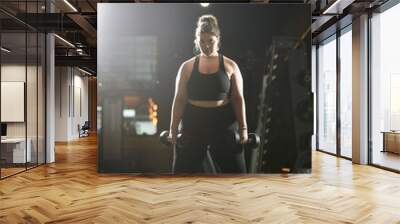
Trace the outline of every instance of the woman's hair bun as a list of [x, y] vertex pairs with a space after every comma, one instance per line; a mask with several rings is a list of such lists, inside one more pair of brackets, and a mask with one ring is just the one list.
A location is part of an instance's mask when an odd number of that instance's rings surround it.
[[202, 16], [198, 18], [196, 31], [196, 35], [197, 37], [200, 33], [207, 32], [212, 33], [218, 36], [219, 38], [220, 34], [220, 30], [218, 24], [217, 18], [215, 16], [211, 15], [202, 15]]
[[209, 24], [211, 25], [218, 26], [218, 23], [216, 17], [212, 15], [204, 15], [200, 17], [198, 21], [199, 25], [203, 23]]

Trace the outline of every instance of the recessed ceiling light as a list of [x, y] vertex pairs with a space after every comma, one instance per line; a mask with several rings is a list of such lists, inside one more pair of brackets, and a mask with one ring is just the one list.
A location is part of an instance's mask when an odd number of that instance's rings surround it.
[[1, 47], [1, 51], [3, 51], [7, 53], [10, 53], [12, 51], [4, 47]]
[[209, 3], [201, 3], [199, 4], [203, 7], [207, 7], [211, 4]]
[[65, 39], [60, 36], [56, 34], [53, 35], [68, 45], [74, 48], [75, 48], [75, 45], [74, 45]]
[[340, 14], [340, 12], [338, 12], [340, 7], [340, 3], [346, 2], [341, 0], [337, 0], [332, 3], [334, 4], [331, 4], [328, 8], [324, 10], [322, 14]]
[[78, 71], [79, 70], [84, 73], [90, 76], [93, 74], [89, 72], [78, 67]]
[[78, 12], [78, 10], [69, 2], [67, 1], [69, 0], [64, 0], [64, 1], [73, 11]]

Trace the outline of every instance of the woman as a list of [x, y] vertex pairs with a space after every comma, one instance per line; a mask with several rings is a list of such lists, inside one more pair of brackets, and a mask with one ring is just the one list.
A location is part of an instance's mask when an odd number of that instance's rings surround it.
[[182, 119], [182, 145], [178, 149], [174, 172], [181, 173], [194, 173], [203, 172], [202, 163], [207, 154], [208, 149], [213, 160], [220, 172], [231, 173], [237, 173], [246, 172], [243, 150], [235, 144], [233, 136], [239, 126], [240, 143], [243, 144], [247, 141], [248, 137], [245, 109], [245, 103], [243, 95], [243, 80], [236, 62], [218, 53], [221, 35], [217, 20], [213, 15], [203, 15], [198, 19], [194, 43], [200, 54], [182, 63], [180, 67], [176, 78], [175, 95], [173, 101], [169, 134], [168, 139], [176, 145], [179, 124]]

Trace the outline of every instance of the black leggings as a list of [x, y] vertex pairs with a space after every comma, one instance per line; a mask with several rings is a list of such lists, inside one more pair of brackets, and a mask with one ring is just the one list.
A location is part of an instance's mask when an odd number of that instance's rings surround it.
[[244, 153], [241, 147], [235, 144], [233, 136], [237, 130], [237, 124], [231, 104], [227, 104], [223, 106], [211, 108], [197, 107], [187, 102], [182, 120], [182, 140], [177, 150], [177, 155], [174, 173], [200, 173], [204, 172], [203, 166], [203, 162], [207, 157], [207, 150], [209, 151], [213, 161], [218, 171], [224, 173], [246, 173], [246, 166], [244, 157]]

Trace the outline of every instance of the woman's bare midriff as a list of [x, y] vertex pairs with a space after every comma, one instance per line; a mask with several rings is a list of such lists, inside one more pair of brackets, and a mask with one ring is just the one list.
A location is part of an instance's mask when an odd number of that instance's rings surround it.
[[202, 101], [196, 100], [188, 100], [189, 103], [195, 106], [200, 107], [208, 107], [206, 108], [218, 107], [223, 106], [229, 103], [229, 99], [223, 99], [225, 100], [211, 101], [206, 101], [200, 100]]

